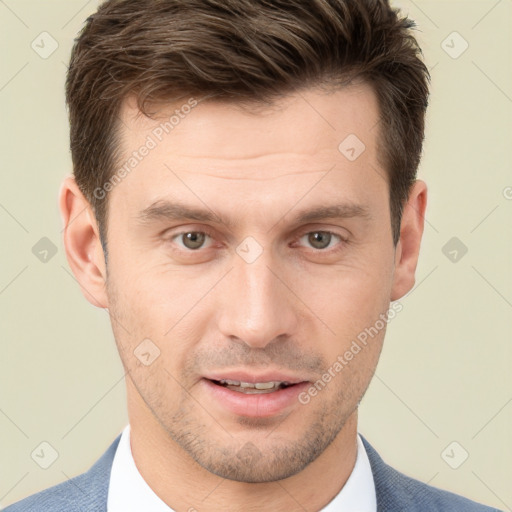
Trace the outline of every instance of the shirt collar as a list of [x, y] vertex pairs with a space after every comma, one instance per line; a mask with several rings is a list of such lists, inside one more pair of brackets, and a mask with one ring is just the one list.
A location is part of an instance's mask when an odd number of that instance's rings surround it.
[[320, 512], [377, 512], [375, 484], [368, 456], [362, 441], [358, 433], [357, 438], [357, 455], [355, 465], [347, 481], [341, 490]]
[[[130, 425], [128, 424], [123, 430], [114, 458], [110, 477], [107, 508], [108, 512], [132, 512], [143, 510], [147, 512], [175, 512], [160, 499], [149, 486], [138, 471], [133, 458], [130, 445]], [[376, 495], [374, 481], [368, 457], [360, 436], [357, 434], [357, 444], [358, 448], [355, 466], [343, 488], [320, 512], [339, 512], [343, 511], [358, 512], [376, 512]]]

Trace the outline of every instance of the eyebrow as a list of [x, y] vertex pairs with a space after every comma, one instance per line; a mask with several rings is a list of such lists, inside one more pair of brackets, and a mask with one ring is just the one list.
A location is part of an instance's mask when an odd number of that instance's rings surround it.
[[[158, 200], [139, 212], [136, 218], [140, 224], [147, 225], [153, 222], [162, 220], [169, 221], [177, 221], [188, 220], [221, 224], [232, 230], [236, 223], [231, 220], [222, 217], [210, 210], [191, 207], [179, 202], [172, 202], [168, 200]], [[330, 219], [339, 219], [359, 217], [365, 220], [369, 220], [372, 218], [368, 208], [363, 205], [350, 202], [316, 207], [297, 211], [292, 223], [299, 224]]]

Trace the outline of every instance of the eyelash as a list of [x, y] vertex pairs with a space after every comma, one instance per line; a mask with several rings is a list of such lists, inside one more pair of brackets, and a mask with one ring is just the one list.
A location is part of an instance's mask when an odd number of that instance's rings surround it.
[[[348, 242], [347, 238], [344, 237], [338, 233], [332, 231], [319, 229], [317, 230], [312, 230], [303, 232], [296, 237], [293, 243], [295, 243], [305, 236], [312, 233], [326, 233], [338, 238], [340, 247], [328, 249], [319, 249], [309, 248], [314, 252], [320, 254], [333, 254], [338, 252], [343, 249]], [[185, 234], [190, 233], [201, 233], [206, 235], [213, 239], [214, 239], [214, 233], [206, 229], [202, 229], [200, 230], [187, 230], [176, 233], [169, 238], [171, 242]], [[195, 250], [184, 247], [179, 249], [180, 251], [192, 253], [201, 251], [202, 247]]]

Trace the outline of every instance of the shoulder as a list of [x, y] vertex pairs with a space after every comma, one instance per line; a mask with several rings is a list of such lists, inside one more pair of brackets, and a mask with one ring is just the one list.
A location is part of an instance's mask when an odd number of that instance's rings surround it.
[[3, 512], [81, 512], [85, 510], [92, 512], [106, 511], [107, 496], [110, 477], [110, 473], [115, 452], [121, 436], [119, 435], [101, 457], [87, 472], [30, 496], [4, 509]]
[[501, 512], [497, 509], [485, 506], [453, 493], [431, 486], [409, 477], [387, 465], [365, 438], [360, 435], [368, 455], [374, 479], [377, 497], [378, 510], [384, 512], [466, 512]]

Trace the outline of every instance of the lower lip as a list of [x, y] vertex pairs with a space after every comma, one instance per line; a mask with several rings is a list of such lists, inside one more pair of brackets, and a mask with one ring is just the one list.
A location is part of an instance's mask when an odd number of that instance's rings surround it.
[[269, 393], [251, 394], [235, 391], [214, 383], [207, 379], [202, 379], [205, 390], [212, 396], [215, 402], [219, 403], [222, 407], [239, 416], [254, 417], [269, 417], [281, 413], [291, 406], [298, 403], [298, 396], [308, 385], [307, 381], [292, 386]]

